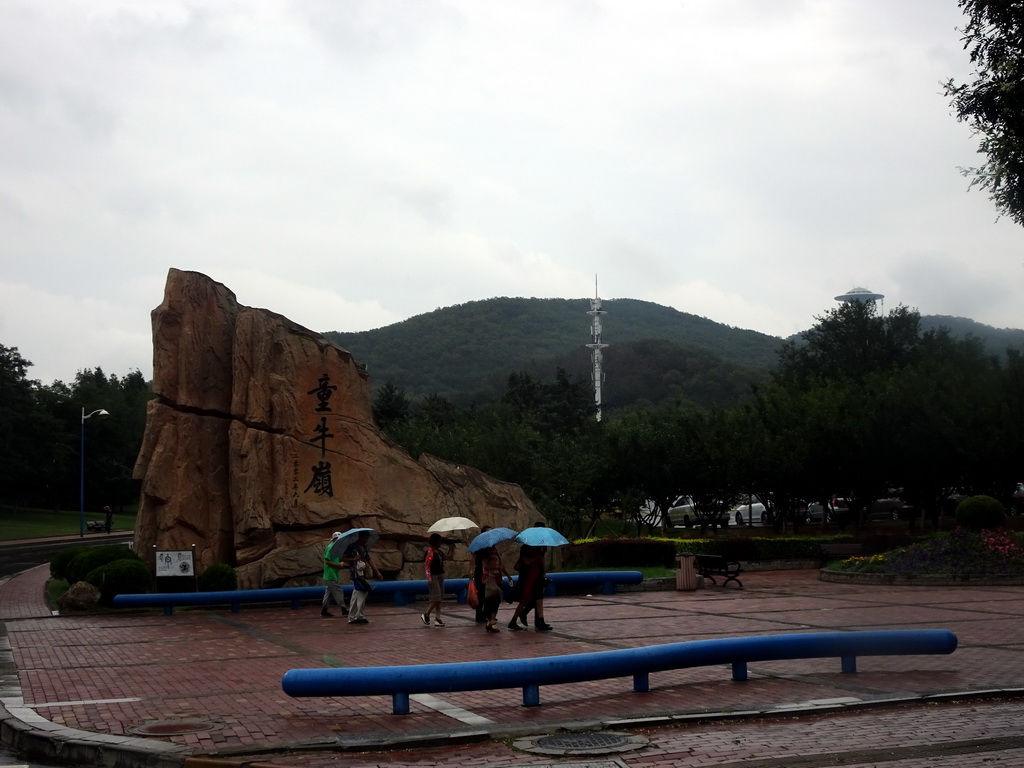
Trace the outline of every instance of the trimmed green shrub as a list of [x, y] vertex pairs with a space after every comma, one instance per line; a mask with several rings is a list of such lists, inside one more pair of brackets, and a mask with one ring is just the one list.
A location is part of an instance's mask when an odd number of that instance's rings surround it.
[[563, 567], [574, 568], [593, 568], [597, 569], [635, 567], [642, 565], [648, 566], [675, 567], [675, 541], [660, 539], [624, 539], [604, 539], [579, 541], [564, 547], [561, 554]]
[[215, 563], [206, 569], [198, 579], [198, 587], [200, 592], [233, 591], [237, 589], [237, 574], [233, 567], [225, 563]]
[[786, 560], [815, 560], [820, 557], [820, 547], [822, 543], [845, 542], [855, 541], [854, 537], [849, 535], [834, 535], [811, 537], [804, 536], [784, 537], [752, 537], [746, 540], [717, 538], [709, 539], [689, 539], [676, 541], [676, 552], [688, 552], [694, 554], [709, 554], [725, 556], [732, 560], [755, 561]]
[[67, 581], [71, 584], [84, 580], [89, 573], [100, 566], [120, 559], [134, 560], [139, 561], [137, 554], [126, 546], [122, 545], [109, 545], [100, 547], [88, 548], [72, 559], [65, 569]]
[[986, 495], [977, 495], [963, 499], [956, 508], [956, 518], [958, 523], [969, 530], [994, 530], [1004, 526], [1006, 517], [1003, 505], [996, 499]]
[[66, 548], [58, 552], [51, 561], [50, 566], [50, 574], [52, 578], [58, 579], [67, 580], [67, 569], [69, 564], [74, 558], [90, 549], [90, 547], [83, 545], [75, 545]]
[[[917, 539], [904, 533], [873, 535], [861, 538], [848, 534], [778, 537], [663, 539], [610, 539], [577, 541], [562, 549], [562, 565], [568, 568], [633, 568], [649, 565], [653, 566], [674, 567], [676, 553], [719, 555], [738, 561], [818, 560], [821, 556], [821, 545], [829, 543], [861, 542], [865, 556], [879, 553], [910, 544]], [[672, 550], [662, 549], [669, 544]]]
[[138, 559], [127, 559], [123, 558], [106, 563], [90, 571], [83, 580], [101, 590], [100, 604], [110, 606], [114, 597], [119, 594], [131, 594], [144, 593], [152, 591], [154, 579], [148, 566]]

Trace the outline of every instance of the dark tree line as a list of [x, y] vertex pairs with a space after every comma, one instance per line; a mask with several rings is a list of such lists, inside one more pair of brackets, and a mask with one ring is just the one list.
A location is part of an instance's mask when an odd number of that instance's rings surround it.
[[[0, 347], [0, 504], [47, 509], [79, 509], [81, 482], [84, 477], [86, 509], [94, 512], [109, 504], [116, 509], [138, 503], [138, 484], [131, 477], [145, 428], [146, 404], [151, 397], [151, 389], [139, 370], [122, 377], [104, 374], [101, 368], [81, 370], [70, 385], [57, 380], [47, 387], [28, 377], [31, 363], [21, 356], [17, 347]], [[101, 409], [110, 414], [83, 419], [83, 408], [86, 415]]]
[[709, 524], [741, 497], [756, 493], [777, 523], [802, 521], [807, 502], [839, 495], [848, 498], [855, 524], [875, 499], [886, 497], [897, 487], [905, 500], [932, 515], [939, 515], [944, 500], [954, 492], [986, 493], [1008, 500], [1017, 482], [1024, 479], [1024, 358], [1017, 352], [990, 356], [979, 340], [954, 338], [944, 330], [921, 332], [919, 314], [901, 306], [882, 316], [874, 303], [848, 303], [825, 314], [801, 340], [785, 344], [771, 380], [756, 387], [750, 402], [731, 408], [701, 408], [681, 402], [607, 413], [602, 423], [595, 422], [590, 383], [559, 372], [553, 383], [538, 381], [523, 373], [511, 375], [501, 402], [462, 410], [437, 395], [413, 404], [393, 385], [382, 387], [374, 406], [381, 427], [414, 455], [425, 452], [470, 465], [521, 485], [547, 516], [572, 533], [585, 533], [600, 515], [615, 511], [641, 524], [655, 525], [683, 496], [692, 499], [698, 523]]
[[[710, 523], [742, 496], [757, 494], [775, 521], [800, 521], [805, 503], [843, 495], [856, 515], [897, 487], [907, 501], [934, 515], [952, 492], [985, 493], [1006, 500], [1024, 474], [1024, 357], [1017, 351], [992, 356], [980, 341], [956, 339], [943, 330], [921, 331], [919, 314], [901, 306], [882, 316], [872, 304], [844, 304], [825, 314], [801, 340], [784, 345], [775, 371], [740, 406], [702, 408], [687, 400], [606, 411], [597, 423], [590, 382], [560, 370], [548, 380], [524, 372], [510, 373], [498, 401], [462, 407], [437, 394], [413, 400], [391, 383], [379, 388], [372, 413], [383, 431], [415, 456], [423, 452], [478, 468], [498, 478], [519, 483], [553, 523], [573, 534], [585, 534], [602, 515], [621, 514], [640, 525], [654, 526], [682, 497], [692, 498], [698, 523]], [[14, 347], [0, 349], [0, 503], [54, 509], [78, 509], [83, 414], [102, 408], [111, 414], [84, 422], [86, 508], [135, 504], [139, 487], [130, 477], [143, 435], [150, 388], [138, 371], [119, 377], [94, 368], [79, 372], [73, 383], [44, 386], [28, 377], [29, 364]]]

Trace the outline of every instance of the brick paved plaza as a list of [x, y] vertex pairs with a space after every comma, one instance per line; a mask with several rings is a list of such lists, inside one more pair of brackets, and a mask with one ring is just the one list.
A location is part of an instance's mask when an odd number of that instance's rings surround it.
[[[29, 570], [0, 586], [0, 610], [17, 670], [21, 696], [4, 698], [7, 710], [64, 739], [85, 733], [144, 752], [150, 746], [170, 762], [194, 755], [295, 766], [500, 766], [587, 763], [597, 766], [922, 766], [1024, 765], [1018, 693], [1024, 669], [1024, 587], [895, 587], [824, 583], [813, 570], [753, 572], [743, 575], [745, 589], [714, 587], [694, 592], [658, 591], [552, 598], [546, 613], [555, 630], [486, 634], [466, 606], [447, 604], [446, 628], [423, 627], [417, 616], [423, 606], [369, 605], [367, 626], [320, 618], [318, 606], [193, 610], [112, 613], [70, 617], [50, 616], [41, 600], [46, 567]], [[521, 689], [413, 696], [410, 715], [391, 715], [391, 697], [291, 699], [281, 691], [281, 675], [293, 668], [394, 665], [561, 655], [691, 640], [801, 632], [936, 628], [956, 632], [961, 646], [951, 655], [859, 658], [857, 674], [841, 674], [838, 658], [750, 663], [748, 682], [733, 682], [727, 665], [651, 674], [651, 692], [634, 694], [630, 677], [541, 688], [541, 707], [523, 708]], [[513, 749], [513, 737], [589, 727], [640, 734], [650, 740], [642, 750], [604, 756], [544, 756]], [[384, 745], [385, 751], [364, 751], [371, 744]]]

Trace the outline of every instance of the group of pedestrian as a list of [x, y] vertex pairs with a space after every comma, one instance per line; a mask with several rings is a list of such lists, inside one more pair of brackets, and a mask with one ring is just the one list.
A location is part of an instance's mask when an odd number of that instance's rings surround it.
[[[381, 580], [382, 576], [371, 558], [369, 550], [369, 531], [361, 531], [353, 543], [346, 548], [340, 560], [334, 560], [333, 545], [344, 535], [340, 532], [333, 532], [330, 544], [325, 548], [323, 578], [326, 586], [321, 606], [321, 617], [333, 617], [329, 610], [332, 599], [341, 610], [343, 616], [348, 616], [348, 624], [369, 624], [364, 614], [364, 608], [368, 594], [372, 587], [369, 581], [370, 575]], [[348, 606], [345, 605], [344, 593], [340, 581], [340, 571], [345, 568], [349, 569], [349, 574], [353, 587]]]
[[[519, 575], [514, 584], [495, 547], [484, 548], [475, 553], [473, 572], [472, 576], [479, 596], [476, 621], [484, 624], [486, 632], [495, 633], [500, 631], [497, 625], [497, 614], [503, 598], [508, 594], [508, 600], [517, 604], [508, 626], [511, 631], [520, 631], [529, 626], [527, 616], [533, 611], [535, 629], [543, 632], [552, 628], [544, 619], [543, 597], [546, 586], [546, 547], [522, 545], [514, 568]], [[489, 526], [485, 526], [481, 532], [489, 531]]]
[[[488, 633], [498, 633], [497, 616], [502, 600], [506, 598], [517, 604], [507, 628], [513, 631], [520, 631], [529, 626], [527, 616], [533, 611], [535, 629], [542, 632], [553, 628], [544, 620], [543, 597], [546, 586], [546, 562], [547, 547], [532, 546], [523, 544], [514, 567], [518, 574], [515, 585], [495, 547], [486, 547], [474, 553], [472, 577], [478, 596], [476, 619]], [[334, 560], [333, 546], [344, 534], [336, 531], [325, 550], [323, 576], [325, 591], [321, 606], [321, 617], [333, 617], [329, 610], [332, 599], [351, 624], [367, 624], [364, 608], [368, 593], [372, 588], [368, 577], [382, 578], [369, 553], [369, 531], [361, 531], [355, 542], [346, 548], [340, 560]], [[439, 533], [432, 533], [429, 539], [424, 561], [424, 569], [428, 587], [428, 608], [419, 616], [424, 626], [430, 626], [430, 618], [433, 613], [435, 627], [442, 628], [446, 626], [442, 618], [445, 565], [452, 558], [454, 543], [442, 550], [443, 540]], [[339, 577], [342, 569], [348, 569], [353, 588], [347, 607]], [[490, 530], [485, 525], [482, 531]]]

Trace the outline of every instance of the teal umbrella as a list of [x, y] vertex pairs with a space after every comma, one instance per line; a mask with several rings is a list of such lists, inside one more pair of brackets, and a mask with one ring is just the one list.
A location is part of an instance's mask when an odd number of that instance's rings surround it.
[[533, 546], [561, 546], [569, 543], [567, 539], [557, 531], [550, 528], [539, 526], [535, 526], [526, 529], [516, 536], [516, 540], [526, 545]]
[[468, 547], [468, 552], [473, 553], [487, 548], [492, 547], [501, 542], [515, 538], [517, 535], [517, 531], [507, 528], [499, 527], [491, 529], [480, 534], [473, 538]]
[[374, 530], [370, 528], [355, 528], [345, 532], [342, 536], [333, 541], [329, 546], [330, 555], [336, 560], [340, 560], [348, 547], [356, 542], [360, 534], [364, 532], [369, 532], [369, 537], [367, 543], [367, 547], [372, 546], [379, 539], [379, 534]]

